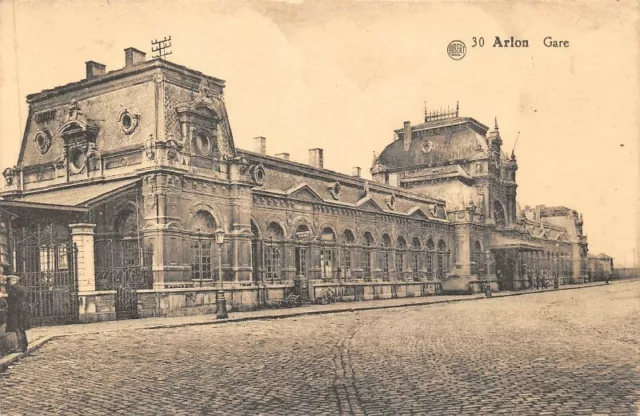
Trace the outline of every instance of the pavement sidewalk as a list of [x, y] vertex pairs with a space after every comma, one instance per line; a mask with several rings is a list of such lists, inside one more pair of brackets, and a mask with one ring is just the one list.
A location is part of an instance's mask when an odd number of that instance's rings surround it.
[[[280, 309], [263, 309], [245, 312], [230, 312], [228, 319], [219, 320], [213, 315], [198, 315], [136, 319], [44, 327], [34, 328], [26, 332], [30, 343], [27, 353], [15, 353], [0, 358], [0, 371], [4, 370], [7, 366], [34, 351], [47, 342], [53, 339], [76, 334], [87, 334], [130, 330], [168, 328], [198, 325], [224, 324], [254, 320], [262, 320], [279, 319], [298, 316], [349, 312], [365, 310], [383, 309], [449, 303], [476, 300], [485, 298], [484, 294], [472, 295], [446, 295], [351, 302], [343, 302], [325, 305], [313, 305], [294, 308]], [[492, 298], [499, 298], [509, 296], [516, 296], [539, 293], [554, 292], [552, 289], [540, 290], [505, 291], [493, 293]], [[561, 286], [559, 290], [569, 290], [606, 285], [603, 281], [591, 283]], [[610, 282], [614, 284], [629, 282], [631, 279]]]

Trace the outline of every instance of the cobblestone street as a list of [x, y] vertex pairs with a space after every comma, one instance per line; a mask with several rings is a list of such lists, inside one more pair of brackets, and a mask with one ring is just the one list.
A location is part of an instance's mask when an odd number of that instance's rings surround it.
[[53, 340], [0, 375], [0, 405], [2, 414], [243, 414], [254, 415], [361, 414], [365, 415], [404, 414], [462, 415], [469, 414], [550, 415], [637, 415], [640, 403], [640, 281], [599, 287], [457, 303], [284, 319], [166, 329], [117, 331], [103, 334], [75, 335]]

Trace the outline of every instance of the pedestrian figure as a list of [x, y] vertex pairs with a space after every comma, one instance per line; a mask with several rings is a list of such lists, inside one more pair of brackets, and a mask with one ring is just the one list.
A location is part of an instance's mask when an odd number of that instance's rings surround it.
[[540, 273], [539, 270], [536, 274], [536, 289], [540, 289]]
[[559, 279], [557, 275], [554, 278], [554, 289], [559, 289]]
[[485, 293], [485, 297], [487, 298], [492, 297], [491, 289], [489, 281], [484, 284]]
[[8, 306], [6, 332], [15, 332], [19, 351], [27, 352], [28, 342], [25, 330], [30, 329], [28, 304], [27, 301], [27, 291], [25, 287], [19, 284], [20, 278], [17, 276], [8, 276], [6, 280], [7, 282], [7, 302]]

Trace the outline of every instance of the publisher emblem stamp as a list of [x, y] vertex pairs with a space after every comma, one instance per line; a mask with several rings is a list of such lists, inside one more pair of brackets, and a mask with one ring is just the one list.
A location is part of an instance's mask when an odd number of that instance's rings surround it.
[[450, 42], [447, 48], [447, 52], [450, 58], [454, 60], [461, 60], [466, 54], [466, 46], [464, 42], [457, 40], [455, 40]]

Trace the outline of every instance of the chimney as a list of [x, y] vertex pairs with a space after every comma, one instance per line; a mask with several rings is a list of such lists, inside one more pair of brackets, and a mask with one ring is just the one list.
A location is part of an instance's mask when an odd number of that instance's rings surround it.
[[323, 169], [323, 149], [319, 148], [314, 148], [316, 149], [309, 149], [309, 165], [316, 168]]
[[85, 61], [86, 67], [86, 79], [90, 79], [98, 76], [103, 75], [106, 73], [106, 66], [97, 62], [93, 61], [87, 61], [86, 63]]
[[259, 154], [266, 155], [266, 138], [264, 137], [256, 137], [252, 140], [254, 140], [254, 151]]
[[280, 158], [284, 160], [290, 160], [290, 154], [288, 153], [279, 153], [275, 155], [275, 157]]
[[411, 125], [410, 121], [405, 121], [404, 124], [404, 138], [403, 136], [404, 144], [404, 150], [407, 151], [409, 150], [411, 141]]
[[360, 178], [361, 176], [361, 168], [359, 167], [353, 167], [352, 170], [352, 176], [355, 177]]
[[125, 67], [130, 67], [137, 64], [142, 63], [146, 61], [146, 53], [132, 47], [124, 49], [125, 53]]

